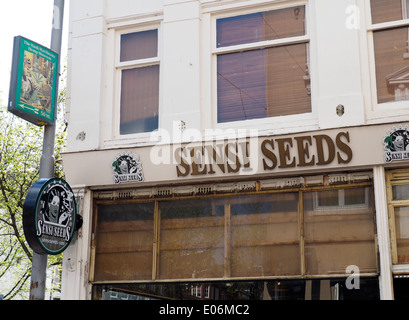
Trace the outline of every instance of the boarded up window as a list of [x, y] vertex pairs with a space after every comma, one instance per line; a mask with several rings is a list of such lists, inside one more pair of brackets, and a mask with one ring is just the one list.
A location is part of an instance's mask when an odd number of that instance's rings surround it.
[[[366, 187], [343, 188], [321, 191], [249, 194], [202, 198], [152, 200], [146, 203], [120, 203], [98, 204], [95, 228], [95, 243], [94, 282], [191, 280], [196, 279], [241, 279], [246, 278], [320, 276], [347, 274], [347, 268], [352, 265], [359, 268], [361, 274], [375, 274], [377, 270], [373, 197], [371, 185]], [[406, 225], [407, 211], [402, 210], [400, 225]]]
[[119, 204], [98, 206], [97, 223], [98, 228], [95, 240], [96, 245], [95, 268], [95, 281], [138, 280], [147, 280], [152, 279], [153, 244], [154, 238], [154, 203], [147, 203], [145, 204]]

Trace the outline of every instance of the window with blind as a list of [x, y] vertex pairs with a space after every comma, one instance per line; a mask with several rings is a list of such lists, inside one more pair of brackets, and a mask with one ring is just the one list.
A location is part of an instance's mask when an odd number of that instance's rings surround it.
[[377, 96], [378, 103], [384, 103], [394, 101], [409, 100], [409, 50], [408, 46], [409, 34], [409, 24], [408, 20], [409, 6], [409, 0], [371, 0], [372, 25], [374, 46]]
[[126, 281], [167, 281], [209, 279], [242, 279], [247, 278], [325, 276], [345, 275], [347, 266], [358, 266], [362, 274], [371, 275], [377, 272], [373, 195], [373, 188], [368, 185], [330, 190], [247, 194], [218, 197], [150, 200], [146, 202], [121, 201], [97, 204], [93, 246], [93, 274], [91, 281], [95, 283]]
[[306, 113], [311, 112], [311, 107], [308, 45], [309, 41], [306, 31], [306, 15], [304, 6], [288, 8], [218, 19], [216, 23], [217, 35], [216, 53], [217, 57], [217, 119], [218, 123]]
[[118, 64], [118, 68], [121, 74], [120, 111], [120, 134], [123, 135], [147, 132], [151, 132], [158, 129], [159, 88], [159, 74], [160, 70], [158, 54], [158, 30], [149, 30], [135, 33], [122, 34], [120, 38], [120, 60]]
[[405, 169], [399, 169], [387, 172], [387, 192], [388, 198], [391, 236], [392, 260], [394, 264], [409, 264], [409, 171]]

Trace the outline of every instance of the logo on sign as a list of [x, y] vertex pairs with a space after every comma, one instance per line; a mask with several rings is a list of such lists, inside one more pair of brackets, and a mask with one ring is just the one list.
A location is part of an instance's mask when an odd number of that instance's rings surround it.
[[73, 191], [65, 181], [60, 179], [40, 179], [33, 185], [28, 194], [24, 205], [23, 220], [24, 229], [27, 240], [34, 251], [38, 253], [43, 253], [56, 255], [64, 251], [68, 246], [72, 239], [77, 223], [76, 205]]
[[129, 182], [144, 182], [144, 176], [141, 163], [138, 155], [131, 153], [126, 153], [122, 153], [117, 156], [112, 164], [114, 175], [114, 180], [116, 184], [124, 183]]
[[394, 127], [387, 134], [384, 139], [385, 162], [389, 163], [394, 161], [407, 160], [409, 159], [409, 135], [408, 126], [402, 127], [404, 126], [399, 126], [398, 128]]

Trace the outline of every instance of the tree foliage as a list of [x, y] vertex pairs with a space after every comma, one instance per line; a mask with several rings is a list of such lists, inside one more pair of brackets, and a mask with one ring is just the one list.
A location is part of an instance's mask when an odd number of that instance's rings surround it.
[[[31, 124], [8, 113], [5, 107], [0, 107], [0, 294], [4, 295], [4, 299], [27, 299], [29, 294], [29, 287], [31, 272], [32, 251], [26, 241], [23, 230], [22, 219], [23, 208], [26, 195], [33, 184], [39, 178], [40, 162], [42, 152], [43, 136], [43, 128]], [[65, 147], [65, 125], [62, 121], [58, 121], [55, 151], [55, 156], [58, 160]], [[49, 256], [48, 265], [61, 265], [62, 256]], [[57, 160], [55, 170], [55, 176], [63, 179], [63, 171], [62, 166]], [[66, 98], [64, 93], [59, 96], [60, 102]]]
[[5, 299], [12, 299], [21, 292], [30, 276], [31, 267], [29, 267], [32, 256], [32, 253], [25, 239], [22, 229], [22, 213], [25, 197], [30, 187], [38, 178], [41, 153], [41, 143], [42, 135], [39, 128], [22, 121], [9, 114], [2, 108], [0, 116], [0, 234], [1, 238], [0, 245], [0, 281], [9, 284], [12, 282], [10, 292], [3, 292]]

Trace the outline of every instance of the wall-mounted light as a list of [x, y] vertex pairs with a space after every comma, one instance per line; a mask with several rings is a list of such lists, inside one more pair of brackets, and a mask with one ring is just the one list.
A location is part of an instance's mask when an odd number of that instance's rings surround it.
[[182, 120], [181, 120], [178, 126], [179, 129], [182, 133], [186, 128], [186, 122]]
[[84, 141], [86, 138], [86, 133], [83, 131], [81, 132], [77, 135], [76, 140], [80, 141]]
[[339, 104], [336, 108], [336, 114], [340, 117], [344, 115], [345, 111], [345, 109], [343, 105], [341, 104]]

